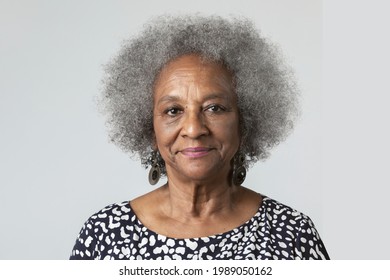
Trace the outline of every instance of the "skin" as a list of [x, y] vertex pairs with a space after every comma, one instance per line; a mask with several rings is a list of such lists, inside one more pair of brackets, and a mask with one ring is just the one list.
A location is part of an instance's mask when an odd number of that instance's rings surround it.
[[241, 186], [233, 186], [231, 178], [233, 157], [237, 152], [240, 144], [239, 125], [239, 113], [231, 73], [219, 63], [203, 61], [198, 55], [184, 55], [167, 64], [156, 79], [154, 90], [154, 101], [153, 122], [155, 134], [155, 145], [165, 162], [168, 180], [167, 184], [130, 202], [133, 209], [143, 224], [151, 230], [166, 236], [177, 238], [187, 238], [208, 236], [228, 231], [246, 222], [255, 214], [261, 202], [261, 195]]

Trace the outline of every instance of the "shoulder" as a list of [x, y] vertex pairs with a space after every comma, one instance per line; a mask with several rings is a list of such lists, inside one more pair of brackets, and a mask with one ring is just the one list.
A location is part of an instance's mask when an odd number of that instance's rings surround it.
[[302, 231], [304, 232], [307, 230], [316, 232], [314, 224], [310, 217], [295, 209], [268, 197], [263, 197], [263, 202], [261, 209], [263, 216], [262, 218], [264, 219], [274, 227], [277, 227], [277, 231], [282, 231], [292, 233], [296, 236]]
[[274, 239], [279, 241], [278, 243], [284, 248], [288, 247], [292, 248], [291, 252], [295, 259], [330, 259], [318, 232], [315, 227], [313, 221], [306, 215], [282, 203], [267, 197], [263, 197], [263, 203], [261, 209], [261, 218], [264, 223], [268, 225], [268, 229]]
[[131, 210], [129, 203], [129, 201], [123, 201], [125, 202], [111, 204], [103, 208], [94, 214], [89, 218], [90, 221], [111, 220], [115, 220], [126, 219], [129, 214], [130, 214]]
[[268, 197], [264, 196], [263, 195], [262, 207], [261, 207], [268, 218], [274, 220], [274, 219], [278, 220], [279, 219], [284, 221], [285, 220], [292, 221], [293, 224], [295, 224], [299, 221], [306, 222], [311, 222], [310, 218], [308, 216], [297, 210], [280, 202]]
[[83, 226], [77, 238], [70, 259], [97, 259], [101, 258], [101, 253], [105, 251], [106, 246], [102, 243], [108, 243], [119, 238], [123, 235], [123, 230], [127, 224], [128, 225], [135, 221], [135, 216], [131, 209], [128, 201], [125, 202], [110, 204], [89, 217]]
[[113, 231], [123, 226], [123, 225], [135, 220], [135, 216], [130, 206], [129, 201], [123, 201], [125, 202], [111, 204], [103, 208], [94, 214], [85, 222], [84, 227], [88, 227], [94, 230], [95, 235], [102, 233], [108, 233], [109, 231]]

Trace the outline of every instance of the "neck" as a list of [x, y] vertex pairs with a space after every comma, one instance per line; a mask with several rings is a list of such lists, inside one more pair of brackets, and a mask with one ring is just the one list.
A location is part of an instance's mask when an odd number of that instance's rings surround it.
[[168, 198], [164, 208], [165, 214], [177, 220], [183, 221], [194, 220], [204, 221], [205, 219], [209, 219], [214, 216], [228, 212], [234, 208], [236, 196], [234, 194], [238, 192], [239, 187], [233, 185], [228, 183], [228, 180], [222, 180], [210, 182], [184, 182], [170, 178], [165, 188]]

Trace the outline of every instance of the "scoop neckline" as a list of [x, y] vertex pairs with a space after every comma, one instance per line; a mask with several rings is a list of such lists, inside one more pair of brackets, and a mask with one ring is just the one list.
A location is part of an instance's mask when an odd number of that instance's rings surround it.
[[225, 232], [220, 233], [208, 236], [197, 237], [185, 238], [177, 238], [171, 237], [158, 233], [155, 231], [150, 229], [143, 224], [140, 220], [135, 212], [131, 206], [130, 201], [127, 201], [127, 205], [130, 210], [130, 211], [135, 218], [135, 222], [143, 229], [146, 229], [141, 231], [146, 231], [153, 235], [161, 237], [165, 239], [172, 239], [177, 241], [184, 240], [182, 241], [191, 240], [196, 240], [215, 239], [238, 232], [244, 227], [248, 224], [255, 220], [257, 216], [258, 217], [265, 213], [264, 210], [265, 206], [264, 201], [271, 199], [266, 196], [262, 194], [258, 193], [262, 198], [259, 206], [257, 210], [251, 218], [250, 218], [245, 222], [237, 227], [234, 228]]

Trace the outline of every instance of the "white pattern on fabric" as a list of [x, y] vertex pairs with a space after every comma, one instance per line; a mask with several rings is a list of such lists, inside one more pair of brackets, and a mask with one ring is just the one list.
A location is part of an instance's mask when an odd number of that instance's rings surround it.
[[243, 225], [224, 233], [206, 237], [181, 239], [166, 237], [148, 229], [138, 220], [128, 201], [108, 206], [89, 218], [82, 228], [74, 246], [70, 259], [197, 259], [329, 259], [327, 252], [312, 221], [305, 215], [268, 197], [264, 197], [261, 205], [255, 215]]

